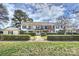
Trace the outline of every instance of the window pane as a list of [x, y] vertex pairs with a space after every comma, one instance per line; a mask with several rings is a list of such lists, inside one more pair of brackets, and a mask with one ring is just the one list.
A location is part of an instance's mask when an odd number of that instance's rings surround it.
[[48, 26], [45, 26], [45, 29], [48, 29]]

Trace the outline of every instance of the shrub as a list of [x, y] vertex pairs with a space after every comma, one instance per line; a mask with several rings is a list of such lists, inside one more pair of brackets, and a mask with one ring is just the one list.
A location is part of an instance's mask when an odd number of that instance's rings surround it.
[[64, 34], [65, 32], [65, 30], [60, 30], [56, 33], [60, 34]]
[[26, 32], [27, 31], [22, 31], [21, 29], [20, 34], [25, 34]]
[[34, 31], [29, 31], [31, 33]]
[[45, 30], [42, 32], [46, 33], [49, 31]]
[[31, 31], [28, 32], [24, 31], [20, 31], [20, 34], [28, 35], [35, 36], [37, 34]]
[[28, 33], [24, 33], [32, 36], [33, 36], [37, 35], [35, 34], [37, 33], [29, 32]]
[[27, 40], [25, 41], [30, 40], [30, 36], [28, 35], [0, 35], [0, 40], [10, 41], [8, 40], [12, 41], [16, 41], [21, 40], [21, 41], [25, 40]]
[[48, 37], [47, 35], [47, 40], [52, 41], [79, 41], [79, 35], [49, 35]]
[[79, 33], [68, 33], [70, 32], [66, 33], [67, 34], [74, 35], [72, 34], [76, 35], [79, 35]]
[[46, 36], [46, 33], [41, 33], [41, 36]]
[[29, 35], [34, 36], [37, 34], [35, 33], [31, 32], [33, 33], [29, 33]]

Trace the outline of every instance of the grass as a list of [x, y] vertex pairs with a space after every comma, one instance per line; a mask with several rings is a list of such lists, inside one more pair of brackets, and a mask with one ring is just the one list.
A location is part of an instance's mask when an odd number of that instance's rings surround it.
[[79, 56], [79, 42], [18, 42], [20, 41], [16, 42], [8, 42], [2, 41], [4, 42], [0, 42], [0, 56]]

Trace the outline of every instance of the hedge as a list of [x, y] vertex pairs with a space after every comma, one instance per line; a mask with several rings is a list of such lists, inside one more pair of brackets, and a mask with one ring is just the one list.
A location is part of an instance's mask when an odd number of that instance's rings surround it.
[[47, 38], [48, 41], [79, 41], [79, 35], [48, 35]]
[[25, 34], [27, 34], [32, 35], [30, 36], [35, 36], [37, 34], [33, 32], [29, 32]]
[[[64, 35], [64, 33], [47, 33], [47, 35]], [[79, 35], [79, 33], [65, 33], [68, 35]]]
[[75, 35], [79, 35], [79, 33], [67, 33], [65, 34]]
[[0, 40], [3, 41], [21, 41], [25, 40], [26, 41], [30, 40], [30, 36], [28, 35], [0, 35]]
[[[35, 36], [36, 34], [37, 33], [33, 33], [27, 32], [29, 33], [25, 33], [24, 35], [28, 35]], [[22, 35], [23, 35], [23, 34], [22, 33]]]
[[31, 31], [28, 32], [24, 31], [20, 31], [20, 34], [24, 35], [22, 34], [27, 35], [35, 36], [37, 34]]
[[47, 33], [47, 35], [62, 35], [64, 33]]

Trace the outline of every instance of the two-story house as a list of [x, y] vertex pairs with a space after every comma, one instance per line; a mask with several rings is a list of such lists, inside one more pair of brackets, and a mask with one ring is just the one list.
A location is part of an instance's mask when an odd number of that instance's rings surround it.
[[37, 33], [46, 32], [53, 32], [51, 33], [55, 32], [55, 30], [54, 23], [44, 22], [22, 22], [21, 25], [21, 30], [23, 30], [27, 32], [32, 31]]

